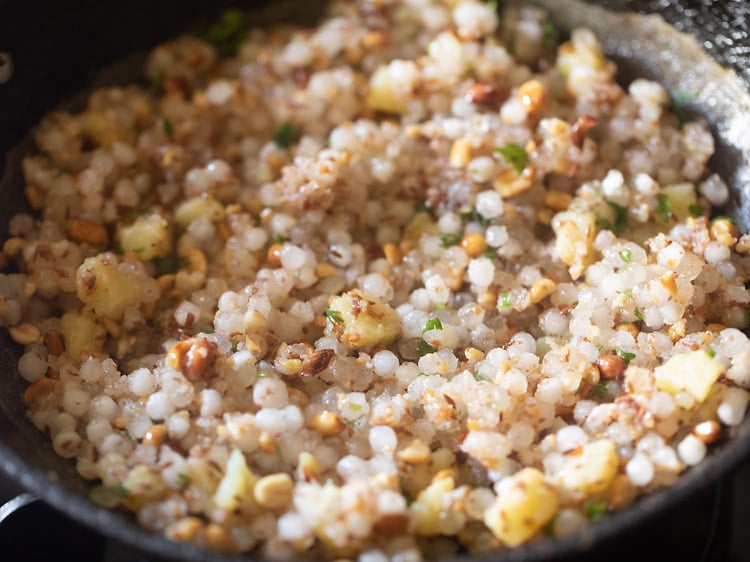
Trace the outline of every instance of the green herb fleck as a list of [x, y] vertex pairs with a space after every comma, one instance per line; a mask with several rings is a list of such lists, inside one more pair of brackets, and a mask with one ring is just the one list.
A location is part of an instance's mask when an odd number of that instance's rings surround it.
[[273, 141], [279, 148], [284, 149], [289, 148], [297, 138], [299, 134], [299, 130], [297, 126], [289, 122], [285, 122], [277, 129], [272, 138]]
[[466, 221], [470, 221], [478, 223], [481, 227], [485, 228], [491, 225], [492, 223], [491, 219], [489, 219], [480, 214], [475, 206], [469, 211], [460, 214], [461, 218]]
[[554, 24], [550, 21], [545, 21], [542, 25], [543, 40], [543, 44], [546, 49], [553, 49], [557, 46], [558, 42], [558, 32]]
[[174, 128], [172, 122], [168, 117], [164, 117], [162, 121], [163, 128], [166, 135], [171, 139], [173, 136], [174, 132]]
[[279, 244], [283, 242], [283, 240], [282, 236], [278, 233], [274, 232], [272, 236], [272, 243], [275, 244]]
[[168, 255], [167, 256], [161, 257], [157, 256], [152, 259], [156, 272], [157, 277], [164, 275], [176, 273], [179, 269], [181, 260], [177, 255]]
[[333, 323], [342, 324], [344, 321], [340, 311], [330, 309], [326, 309], [324, 313], [327, 319]]
[[632, 259], [632, 252], [629, 248], [625, 248], [619, 252], [619, 255], [623, 261], [627, 264], [630, 264]]
[[734, 225], [736, 226], [737, 224], [735, 220], [731, 217], [724, 215], [721, 215], [714, 217], [711, 221], [712, 224], [717, 221], [720, 220], [724, 220], [728, 221]]
[[672, 216], [672, 206], [670, 198], [667, 194], [663, 193], [659, 193], [657, 196], [657, 206], [656, 213], [663, 222], [668, 222]]
[[267, 371], [263, 370], [262, 370], [257, 373], [257, 377], [260, 378], [265, 378], [270, 376], [270, 375]]
[[632, 289], [628, 289], [630, 290], [619, 291], [621, 290], [616, 291], [617, 294], [621, 294], [625, 296], [627, 298], [633, 298], [633, 293]]
[[442, 330], [443, 326], [439, 318], [436, 317], [429, 319], [426, 323], [424, 327], [423, 332], [424, 333], [431, 330]]
[[362, 416], [354, 420], [350, 420], [346, 422], [346, 425], [350, 428], [354, 428], [358, 426], [363, 418]]
[[403, 496], [405, 500], [407, 506], [411, 505], [414, 501], [414, 499], [411, 494], [407, 491], [403, 491]]
[[644, 314], [640, 311], [638, 307], [637, 306], [634, 310], [634, 316], [639, 320], [643, 321], [645, 318]]
[[698, 217], [703, 216], [704, 212], [704, 210], [702, 206], [694, 204], [692, 204], [688, 206], [688, 211], [691, 217]]
[[609, 391], [607, 383], [601, 382], [595, 385], [594, 390], [596, 397], [601, 400], [607, 396]]
[[588, 519], [593, 522], [598, 521], [604, 518], [607, 513], [607, 509], [606, 502], [602, 501], [596, 502], [587, 502], [584, 507], [585, 513]]
[[440, 235], [441, 243], [441, 247], [445, 248], [457, 245], [459, 244], [462, 238], [462, 234], [442, 233]]
[[526, 166], [528, 158], [524, 149], [520, 146], [514, 143], [509, 143], [502, 147], [497, 147], [493, 150], [502, 155], [506, 162], [510, 165], [520, 174]]
[[616, 349], [615, 354], [620, 357], [626, 361], [629, 362], [635, 358], [636, 356], [634, 353], [628, 352], [621, 349]]
[[689, 117], [686, 105], [697, 98], [699, 92], [692, 91], [680, 90], [675, 93], [670, 101], [669, 108], [672, 113], [677, 117], [681, 124], [689, 120]]
[[709, 357], [713, 358], [716, 356], [716, 352], [713, 347], [708, 347], [706, 351], [706, 352], [709, 356]]
[[235, 9], [225, 11], [214, 24], [213, 23], [198, 30], [197, 35], [213, 45], [219, 54], [223, 56], [227, 56], [235, 54], [245, 34], [245, 17], [242, 11]]
[[440, 310], [444, 310], [446, 307], [446, 303], [444, 302], [439, 302], [435, 304], [435, 310], [440, 311]]
[[105, 485], [101, 484], [91, 488], [88, 493], [90, 499], [99, 505], [110, 508], [118, 507], [122, 500], [128, 498], [130, 492], [124, 487], [120, 485]]
[[434, 210], [431, 206], [430, 208], [425, 201], [419, 201], [416, 206], [415, 210], [417, 213], [422, 212], [424, 212], [432, 216], [434, 216]]
[[545, 524], [542, 530], [543, 534], [546, 536], [554, 536], [554, 531], [556, 518], [552, 518]]
[[607, 221], [606, 229], [611, 230], [616, 233], [619, 233], [626, 229], [628, 225], [628, 208], [618, 204], [610, 200], [605, 200], [605, 201], [615, 213], [615, 217], [614, 222]]
[[140, 247], [132, 248], [131, 251], [135, 253], [140, 253], [144, 252], [146, 248], [142, 246]]
[[351, 401], [348, 405], [349, 409], [353, 410], [354, 411], [359, 412], [363, 410], [363, 406], [361, 404], [355, 403], [351, 403]]
[[428, 343], [423, 340], [419, 340], [417, 347], [417, 356], [421, 357], [428, 354], [437, 352], [437, 349]]
[[485, 250], [482, 254], [482, 256], [488, 259], [494, 259], [496, 256], [496, 251], [493, 249], [487, 249], [489, 250]]
[[487, 379], [486, 377], [480, 374], [478, 370], [477, 371], [476, 369], [472, 371], [472, 374], [476, 381], [486, 381]]
[[503, 291], [500, 295], [500, 308], [505, 309], [509, 308], [513, 306], [513, 298], [510, 291]]
[[183, 473], [179, 473], [177, 477], [178, 482], [180, 490], [185, 490], [190, 484], [191, 480], [189, 476], [187, 474]]

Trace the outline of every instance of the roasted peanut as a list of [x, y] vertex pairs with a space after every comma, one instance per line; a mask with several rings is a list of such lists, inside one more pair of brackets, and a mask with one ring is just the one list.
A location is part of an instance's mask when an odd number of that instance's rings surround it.
[[604, 379], [613, 380], [621, 379], [627, 368], [627, 364], [626, 360], [619, 356], [610, 354], [601, 356], [595, 361], [601, 375]]
[[195, 381], [207, 378], [212, 374], [214, 364], [216, 360], [217, 352], [216, 344], [210, 341], [203, 339], [194, 339], [177, 342], [169, 350], [167, 356], [167, 360], [170, 367], [183, 373], [188, 380]]

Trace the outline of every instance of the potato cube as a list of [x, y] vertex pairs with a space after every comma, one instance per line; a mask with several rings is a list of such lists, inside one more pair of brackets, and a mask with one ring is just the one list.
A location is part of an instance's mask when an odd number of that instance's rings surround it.
[[546, 482], [543, 474], [538, 469], [527, 467], [510, 477], [508, 482], [502, 484], [502, 489], [495, 501], [484, 513], [484, 522], [497, 538], [510, 546], [517, 546], [527, 541], [555, 515], [559, 506], [559, 500], [556, 491]]
[[372, 74], [366, 99], [366, 104], [370, 109], [399, 114], [406, 113], [407, 109], [406, 99], [399, 96], [394, 90], [390, 71], [388, 66], [381, 66]]
[[219, 484], [214, 497], [214, 501], [217, 506], [230, 511], [240, 508], [243, 504], [247, 503], [248, 498], [253, 498], [253, 490], [258, 478], [247, 466], [244, 454], [239, 449], [234, 449], [231, 454], [227, 462], [226, 471], [224, 476]]
[[608, 439], [601, 439], [585, 445], [566, 454], [566, 461], [564, 467], [556, 475], [556, 482], [560, 487], [585, 494], [592, 494], [607, 490], [616, 476], [619, 463], [615, 443]]
[[79, 362], [89, 355], [101, 351], [106, 337], [105, 329], [97, 322], [93, 315], [84, 311], [70, 310], [61, 317], [61, 329], [67, 354], [75, 361]]
[[79, 266], [77, 273], [77, 296], [87, 305], [93, 308], [96, 314], [104, 316], [112, 320], [117, 320], [121, 319], [126, 309], [137, 304], [140, 298], [139, 288], [132, 283], [124, 273], [119, 270], [117, 257], [112, 254], [108, 253], [88, 258]]
[[332, 297], [329, 302], [328, 323], [326, 329], [326, 334], [333, 334], [341, 341], [358, 350], [370, 351], [382, 348], [394, 341], [401, 334], [401, 325], [400, 318], [396, 311], [387, 304], [372, 296], [357, 290], [353, 290], [338, 296]]
[[712, 387], [724, 370], [723, 364], [703, 350], [697, 350], [689, 353], [674, 355], [665, 363], [655, 369], [654, 374], [657, 388], [670, 394], [674, 395], [682, 391], [687, 391], [699, 402], [703, 402], [708, 396]]
[[118, 234], [119, 242], [123, 250], [133, 252], [143, 261], [147, 261], [157, 257], [162, 257], [167, 255], [171, 252], [172, 242], [167, 220], [157, 214], [154, 214], [138, 218], [132, 225], [120, 227]]
[[596, 217], [592, 212], [566, 211], [556, 215], [552, 222], [552, 227], [556, 237], [556, 251], [561, 261], [569, 266], [569, 271], [574, 280], [579, 278], [593, 261], [595, 257], [595, 252], [593, 246], [597, 231], [596, 226]]

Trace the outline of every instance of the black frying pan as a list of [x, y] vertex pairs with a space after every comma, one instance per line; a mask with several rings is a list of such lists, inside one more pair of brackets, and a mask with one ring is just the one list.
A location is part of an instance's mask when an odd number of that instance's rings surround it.
[[[209, 18], [230, 5], [261, 7], [256, 24], [282, 20], [308, 20], [320, 10], [322, 2], [284, 0], [280, 2], [235, 2], [215, 0], [208, 6], [196, 0], [137, 0], [109, 5], [97, 0], [54, 1], [34, 0], [23, 2], [0, 0], [0, 52], [10, 52], [16, 70], [12, 80], [0, 86], [0, 234], [5, 237], [9, 216], [23, 208], [19, 155], [30, 146], [22, 141], [27, 132], [47, 110], [96, 81], [110, 83], [136, 78], [137, 58], [94, 80], [98, 70], [127, 54], [148, 47], [187, 28], [201, 14]], [[620, 63], [621, 77], [625, 82], [636, 73], [659, 80], [673, 94], [682, 91], [700, 92], [687, 109], [705, 116], [712, 125], [718, 146], [711, 165], [733, 188], [733, 203], [721, 212], [732, 215], [746, 232], [750, 227], [750, 45], [746, 27], [750, 17], [750, 4], [742, 0], [725, 1], [695, 0], [607, 0], [592, 2], [620, 10], [660, 11], [671, 23], [697, 37], [698, 43], [689, 40], [652, 18], [616, 17], [575, 0], [537, 0], [553, 9], [555, 20], [563, 30], [580, 23], [589, 26], [602, 38], [608, 53]], [[174, 543], [138, 528], [128, 515], [100, 508], [86, 499], [87, 484], [77, 475], [72, 464], [56, 455], [46, 437], [27, 421], [21, 397], [25, 383], [16, 375], [14, 367], [20, 352], [3, 331], [0, 335], [0, 469], [26, 489], [38, 495], [53, 506], [110, 537], [169, 559], [205, 560], [209, 553], [195, 546]], [[557, 559], [590, 550], [592, 546], [609, 541], [681, 503], [708, 484], [725, 475], [750, 455], [750, 418], [735, 430], [732, 439], [716, 449], [704, 463], [686, 473], [674, 486], [639, 500], [636, 505], [564, 540], [547, 539], [494, 555], [493, 560], [524, 561]], [[734, 72], [722, 71], [697, 44]], [[228, 559], [213, 554], [215, 560]]]

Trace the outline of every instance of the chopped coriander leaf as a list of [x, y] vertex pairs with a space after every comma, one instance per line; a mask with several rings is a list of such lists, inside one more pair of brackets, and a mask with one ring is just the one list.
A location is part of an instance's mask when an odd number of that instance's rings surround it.
[[708, 349], [707, 347], [706, 353], [712, 358], [714, 358], [716, 354], [716, 351], [712, 348], [714, 347], [709, 347]]
[[361, 404], [355, 403], [349, 403], [348, 406], [351, 410], [358, 412], [363, 410], [363, 406]]
[[632, 298], [633, 297], [633, 293], [631, 288], [630, 290], [620, 291], [621, 290], [616, 291], [617, 294], [621, 294], [628, 298]]
[[620, 257], [626, 264], [630, 264], [632, 259], [632, 252], [630, 249], [626, 248], [619, 252]]
[[686, 105], [697, 98], [699, 92], [692, 91], [680, 90], [675, 93], [670, 101], [669, 108], [672, 113], [676, 116], [681, 123], [688, 121], [689, 117]]
[[608, 229], [616, 233], [619, 233], [626, 229], [628, 225], [628, 208], [609, 200], [604, 201], [615, 211], [615, 220]]
[[616, 349], [615, 354], [620, 357], [626, 361], [629, 362], [637, 356], [633, 353], [629, 352], [619, 349]]
[[257, 373], [257, 377], [262, 378], [268, 377], [269, 375], [270, 374], [266, 371], [262, 370]]
[[463, 220], [475, 222], [481, 226], [481, 227], [485, 228], [491, 225], [492, 221], [482, 215], [477, 211], [476, 207], [473, 207], [470, 211], [462, 213], [460, 215]]
[[279, 244], [283, 242], [283, 240], [282, 236], [278, 233], [274, 232], [272, 236], [272, 243], [275, 244]]
[[435, 304], [435, 309], [438, 310], [444, 310], [446, 307], [446, 303], [444, 302], [440, 302]]
[[656, 213], [659, 218], [665, 222], [668, 222], [672, 216], [672, 206], [670, 196], [664, 193], [659, 193], [657, 196], [657, 206]]
[[131, 251], [134, 253], [140, 253], [144, 252], [146, 248], [144, 246], [140, 246], [140, 247], [133, 248], [129, 251]]
[[285, 122], [277, 129], [272, 138], [273, 141], [279, 148], [284, 149], [289, 148], [295, 141], [299, 135], [299, 128], [291, 122]]
[[424, 333], [430, 330], [442, 330], [443, 326], [439, 318], [436, 317], [429, 319], [426, 323], [424, 327], [423, 332]]
[[488, 380], [483, 376], [476, 370], [475, 369], [472, 373], [473, 377], [478, 381], [483, 381]]
[[691, 217], [698, 217], [703, 216], [704, 212], [704, 208], [699, 205], [694, 205], [692, 204], [688, 206], [688, 211]]
[[543, 42], [543, 46], [547, 49], [553, 49], [557, 46], [558, 42], [558, 33], [556, 28], [554, 24], [550, 21], [546, 21], [542, 24]]
[[179, 473], [177, 477], [180, 489], [183, 490], [187, 488], [190, 484], [191, 481], [189, 476], [187, 474], [183, 473]]
[[598, 399], [603, 399], [607, 396], [609, 391], [607, 383], [602, 382], [595, 384], [594, 390], [595, 394]]
[[721, 215], [713, 218], [711, 221], [712, 225], [715, 221], [722, 220], [728, 221], [732, 224], [736, 226], [736, 220], [731, 217], [723, 215]]
[[638, 307], [637, 306], [634, 310], [634, 314], [637, 319], [643, 321], [645, 318], [644, 314], [640, 311]]
[[162, 121], [163, 128], [165, 133], [170, 139], [172, 138], [174, 133], [174, 129], [173, 125], [171, 121], [168, 117], [164, 117]]
[[333, 323], [342, 324], [344, 321], [340, 311], [329, 309], [325, 309], [324, 313], [327, 319]]
[[462, 236], [461, 234], [441, 233], [440, 235], [441, 243], [441, 247], [445, 248], [457, 245], [461, 242]]
[[428, 343], [423, 340], [419, 340], [417, 347], [417, 356], [421, 357], [428, 354], [437, 352], [437, 349]]
[[354, 428], [358, 425], [361, 418], [357, 418], [356, 420], [350, 420], [346, 422], [346, 425], [350, 428]]
[[245, 34], [245, 17], [242, 11], [236, 9], [232, 9], [225, 12], [213, 23], [202, 29], [199, 29], [197, 35], [213, 45], [219, 54], [223, 56], [227, 56], [236, 53], [237, 49]]
[[485, 250], [482, 254], [483, 257], [490, 259], [494, 259], [496, 256], [496, 251], [493, 249], [487, 249], [489, 250]]
[[91, 488], [88, 493], [90, 499], [99, 505], [111, 508], [117, 507], [123, 500], [129, 497], [130, 493], [126, 488], [120, 485], [107, 485], [101, 484]]
[[520, 146], [514, 143], [509, 143], [502, 147], [497, 147], [493, 150], [502, 155], [506, 162], [514, 168], [518, 174], [522, 173], [527, 164], [528, 158], [524, 149]]
[[417, 213], [420, 212], [425, 212], [433, 216], [435, 211], [432, 207], [429, 207], [425, 201], [421, 201], [417, 203], [415, 210]]
[[513, 298], [510, 291], [503, 291], [500, 295], [500, 305], [501, 309], [505, 309], [509, 308], [513, 306]]
[[593, 522], [598, 521], [602, 519], [606, 516], [607, 510], [606, 502], [602, 501], [596, 502], [587, 502], [584, 507], [585, 513], [588, 519]]
[[179, 269], [180, 265], [180, 258], [175, 255], [168, 255], [163, 257], [155, 257], [151, 260], [156, 270], [157, 277], [164, 275], [176, 273]]
[[408, 491], [403, 491], [403, 496], [405, 500], [407, 506], [411, 505], [414, 501], [413, 497], [412, 496]]

